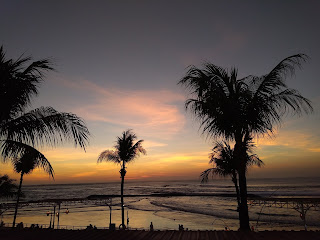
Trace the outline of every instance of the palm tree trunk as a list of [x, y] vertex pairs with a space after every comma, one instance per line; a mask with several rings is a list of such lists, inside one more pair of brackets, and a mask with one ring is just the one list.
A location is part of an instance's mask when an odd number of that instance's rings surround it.
[[22, 182], [23, 180], [23, 174], [25, 173], [21, 172], [20, 182], [18, 191], [17, 196], [17, 201], [16, 203], [14, 217], [12, 227], [13, 229], [15, 226], [15, 225], [17, 214], [19, 202], [20, 197], [21, 193]]
[[240, 230], [250, 231], [249, 218], [247, 200], [247, 191], [246, 174], [245, 167], [241, 166], [241, 167], [239, 170], [239, 177], [240, 197], [240, 203], [239, 214], [240, 226]]
[[247, 202], [247, 193], [246, 172], [246, 160], [245, 156], [246, 154], [246, 150], [243, 146], [242, 135], [237, 135], [235, 141], [236, 139], [236, 143], [234, 148], [234, 152], [235, 156], [237, 159], [237, 170], [239, 178], [239, 182], [240, 198], [239, 212], [240, 230], [249, 231], [250, 231], [249, 218]]
[[125, 169], [125, 163], [123, 160], [123, 165], [121, 166], [123, 166], [121, 170], [121, 202], [122, 218], [122, 229], [125, 229], [124, 216], [124, 202], [123, 195], [124, 189], [124, 185]]
[[232, 173], [232, 182], [234, 183], [236, 191], [236, 194], [238, 206], [238, 211], [240, 207], [240, 195], [238, 183], [237, 178], [236, 172], [234, 170]]

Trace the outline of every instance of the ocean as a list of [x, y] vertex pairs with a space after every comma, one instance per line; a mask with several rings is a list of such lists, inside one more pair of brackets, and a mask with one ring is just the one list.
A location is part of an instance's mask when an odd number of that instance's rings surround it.
[[[125, 197], [125, 220], [130, 229], [148, 229], [152, 221], [155, 230], [177, 229], [181, 223], [185, 229], [194, 230], [222, 230], [226, 228], [233, 230], [237, 230], [239, 226], [235, 189], [230, 179], [214, 179], [204, 185], [197, 181], [170, 181], [159, 182], [125, 181], [124, 191], [125, 195], [135, 195], [135, 197]], [[85, 198], [91, 195], [120, 195], [120, 181], [119, 182], [79, 184], [25, 185], [22, 190], [25, 195], [20, 201], [30, 201], [50, 199], [60, 199]], [[320, 198], [320, 178], [287, 178], [285, 179], [248, 179], [248, 193], [264, 197], [289, 198]], [[250, 224], [256, 230], [304, 230], [304, 224], [298, 211], [291, 206], [276, 206], [268, 204], [259, 204], [249, 201], [249, 208]], [[85, 201], [81, 202], [62, 202], [60, 211], [59, 228], [84, 228], [90, 224], [99, 228], [108, 228], [110, 220], [110, 207], [95, 201]], [[31, 204], [18, 209], [17, 223], [22, 222], [26, 225], [37, 224], [47, 227], [53, 223], [53, 204]], [[320, 202], [307, 210], [306, 221], [308, 230], [320, 230]], [[120, 197], [114, 197], [106, 202], [111, 206], [111, 221], [118, 226], [121, 222]], [[14, 210], [9, 208], [1, 216], [1, 220], [6, 223], [12, 223]], [[163, 196], [149, 196], [153, 194], [163, 194]], [[59, 224], [55, 216], [55, 228]], [[11, 200], [0, 200], [5, 203]], [[188, 196], [178, 196], [183, 194]]]

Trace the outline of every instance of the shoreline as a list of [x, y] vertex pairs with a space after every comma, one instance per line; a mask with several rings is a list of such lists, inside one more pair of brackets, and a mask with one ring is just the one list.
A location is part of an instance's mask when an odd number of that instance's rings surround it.
[[[169, 193], [163, 193], [141, 194], [124, 194], [123, 197], [128, 198], [151, 197], [228, 197], [232, 198], [237, 196], [233, 193], [190, 193], [172, 192]], [[30, 203], [53, 202], [75, 201], [90, 200], [100, 200], [114, 198], [119, 198], [122, 196], [119, 194], [103, 194], [99, 195], [90, 195], [86, 197], [82, 198], [57, 198], [59, 199], [52, 198], [37, 200], [24, 201], [20, 201], [21, 204]], [[320, 202], [320, 195], [301, 197], [292, 196], [267, 197], [256, 194], [248, 194], [248, 200], [257, 200], [280, 201], [297, 201], [316, 202]], [[0, 202], [0, 204], [6, 204], [1, 202]]]
[[[151, 179], [128, 179], [126, 180], [128, 184], [135, 183], [145, 183], [146, 180], [149, 182], [155, 182], [168, 183], [173, 184], [171, 183], [188, 182], [195, 182], [200, 184], [198, 185], [209, 185], [215, 183], [218, 179], [218, 181], [227, 182], [231, 182], [230, 179], [219, 178], [215, 178], [207, 183], [201, 183], [199, 179], [195, 178], [193, 179], [156, 179], [158, 180]], [[101, 181], [83, 182], [53, 182], [51, 181], [43, 184], [39, 184], [38, 182], [29, 181], [31, 182], [26, 182], [25, 186], [43, 186], [66, 185], [85, 185], [108, 184], [121, 184], [119, 183], [121, 182], [116, 179], [112, 179], [112, 180]], [[280, 181], [284, 181], [288, 182], [295, 181], [298, 179], [303, 180], [309, 179], [311, 180], [315, 180], [319, 183], [320, 178], [319, 176], [315, 176], [307, 177], [299, 176], [301, 177], [275, 177], [277, 178], [270, 177], [266, 177], [258, 178], [260, 177], [247, 178], [247, 181], [251, 182], [260, 181], [273, 181], [271, 182]], [[233, 187], [232, 182], [230, 185]]]
[[[233, 230], [237, 230], [238, 220], [236, 213], [232, 215], [221, 215], [221, 212], [213, 211], [207, 212], [202, 209], [187, 209], [174, 203], [170, 204], [154, 202], [149, 199], [147, 203], [153, 205], [151, 210], [147, 204], [143, 210], [140, 205], [135, 206], [135, 202], [128, 204], [127, 209], [130, 213], [130, 224], [132, 228], [137, 230], [148, 229], [150, 222], [154, 222], [158, 223], [158, 229], [164, 231], [177, 229], [177, 224], [183, 224], [191, 230], [199, 230], [203, 231], [207, 230], [222, 229], [226, 226]], [[113, 205], [113, 221], [118, 224], [120, 220], [119, 215], [118, 203], [112, 203], [100, 195], [97, 199], [80, 198], [66, 199], [50, 199], [37, 201], [21, 202], [20, 205], [26, 207], [25, 213], [19, 216], [21, 222], [27, 223], [30, 227], [30, 223], [38, 223], [39, 225], [48, 225], [50, 218], [46, 213], [53, 210], [52, 208], [58, 204], [64, 205], [61, 211], [63, 215], [60, 221], [60, 225], [71, 226], [86, 226], [90, 224], [96, 225], [102, 229], [105, 225], [105, 221], [109, 216], [109, 211], [108, 204]], [[267, 212], [259, 211], [261, 208], [259, 204], [263, 206], [267, 203], [259, 197], [260, 202], [256, 202], [252, 207], [257, 209], [252, 211], [254, 214], [251, 218], [252, 225], [258, 226], [259, 221], [259, 229], [264, 230], [281, 230], [285, 229], [287, 231], [294, 230], [296, 231], [303, 227], [300, 219], [294, 222], [284, 220], [288, 216], [292, 218], [296, 215], [298, 216], [298, 212], [285, 214], [282, 212]], [[276, 198], [281, 201], [288, 200], [303, 200], [305, 207], [313, 205], [314, 198]], [[289, 209], [286, 203], [275, 202], [275, 197], [270, 199], [270, 205], [282, 206], [287, 211], [291, 211], [294, 206], [289, 204]], [[308, 227], [313, 230], [319, 230], [319, 228], [308, 215]], [[277, 218], [277, 223], [272, 225], [269, 221], [270, 217]], [[11, 220], [11, 215], [8, 214], [4, 220], [8, 224]], [[70, 216], [63, 214], [66, 208], [70, 208]], [[96, 211], [102, 211], [105, 212], [97, 217]], [[235, 212], [235, 209], [227, 209], [228, 213]], [[147, 196], [157, 196], [149, 195], [135, 195], [136, 197]], [[174, 212], [177, 216], [167, 215], [171, 212]], [[196, 224], [192, 219], [193, 217], [197, 218]], [[159, 208], [166, 208], [162, 212]], [[30, 210], [35, 214], [28, 214]], [[179, 195], [178, 197], [185, 197], [185, 193], [183, 196]], [[87, 214], [82, 214], [84, 210]], [[126, 197], [132, 197], [132, 194]], [[320, 198], [315, 199], [320, 201]]]
[[[239, 223], [236, 205], [235, 196], [228, 181], [219, 182], [217, 186], [211, 186], [198, 188], [198, 184], [173, 183], [168, 186], [161, 182], [143, 185], [129, 184], [125, 194], [126, 218], [130, 219], [130, 226], [134, 229], [148, 229], [151, 221], [155, 224], [155, 229], [166, 230], [178, 230], [178, 224], [182, 224], [190, 230], [222, 230], [227, 226], [233, 230], [237, 230]], [[110, 205], [112, 209], [112, 222], [118, 225], [121, 221], [120, 201], [119, 188], [111, 184], [103, 185], [82, 186], [66, 185], [62, 187], [30, 187], [25, 190], [29, 193], [24, 200], [20, 202], [21, 208], [18, 215], [18, 222], [29, 224], [49, 225], [55, 206], [57, 212], [61, 204], [60, 225], [72, 227], [94, 225], [101, 229], [108, 227], [110, 214]], [[304, 225], [297, 210], [302, 207], [300, 200], [304, 202], [302, 206], [306, 209], [313, 205], [312, 209], [307, 213], [307, 222], [308, 230], [320, 230], [318, 219], [319, 213], [318, 208], [320, 201], [319, 183], [315, 183], [307, 188], [300, 182], [278, 187], [282, 184], [256, 183], [252, 189], [254, 194], [249, 193], [250, 217], [250, 223], [255, 226], [256, 230], [304, 230]], [[12, 222], [14, 201], [4, 203], [3, 207], [10, 208], [3, 214], [3, 221], [7, 223]], [[267, 194], [275, 192], [279, 195]], [[69, 214], [65, 214], [68, 208]], [[259, 198], [260, 193], [264, 193]]]

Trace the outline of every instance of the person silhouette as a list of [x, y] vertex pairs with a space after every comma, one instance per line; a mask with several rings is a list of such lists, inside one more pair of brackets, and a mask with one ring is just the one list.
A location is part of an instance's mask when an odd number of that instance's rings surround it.
[[150, 231], [153, 231], [154, 230], [152, 221], [150, 224]]

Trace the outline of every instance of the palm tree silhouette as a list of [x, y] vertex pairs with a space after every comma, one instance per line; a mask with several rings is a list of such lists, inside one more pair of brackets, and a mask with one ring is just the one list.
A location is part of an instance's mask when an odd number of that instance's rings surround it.
[[12, 197], [16, 195], [16, 191], [18, 188], [18, 187], [14, 182], [15, 180], [10, 178], [8, 175], [0, 175], [0, 198], [5, 197]]
[[[210, 154], [210, 159], [209, 163], [215, 165], [215, 167], [207, 169], [200, 174], [202, 183], [208, 182], [210, 174], [212, 177], [215, 175], [223, 177], [231, 176], [231, 179], [234, 184], [236, 191], [237, 200], [238, 206], [238, 211], [240, 207], [240, 193], [238, 184], [236, 164], [236, 160], [234, 154], [234, 150], [230, 147], [229, 143], [224, 141], [225, 142], [217, 142], [215, 146]], [[247, 167], [255, 165], [259, 167], [264, 165], [263, 161], [255, 154], [250, 154], [252, 155], [247, 154]], [[255, 146], [250, 141], [247, 145], [247, 153], [252, 153], [252, 148]]]
[[222, 137], [235, 142], [234, 153], [236, 160], [236, 167], [239, 179], [240, 201], [239, 217], [241, 230], [250, 230], [247, 197], [246, 169], [247, 165], [246, 150], [246, 142], [254, 136], [272, 135], [274, 132], [274, 127], [279, 125], [286, 114], [290, 112], [294, 114], [310, 113], [313, 109], [310, 101], [301, 95], [297, 90], [288, 88], [285, 82], [286, 76], [295, 74], [295, 69], [308, 59], [308, 56], [303, 54], [297, 54], [284, 59], [269, 73], [260, 77], [252, 76], [252, 75], [238, 80], [237, 69], [233, 68], [229, 71], [223, 68], [210, 63], [205, 63], [202, 70], [192, 65], [189, 69], [187, 74], [178, 82], [190, 91], [191, 98], [186, 101], [186, 108], [190, 110], [200, 121], [200, 126], [202, 133], [214, 138]]
[[83, 120], [74, 114], [57, 111], [51, 107], [41, 107], [27, 112], [27, 109], [30, 105], [32, 97], [36, 96], [38, 93], [39, 84], [44, 80], [45, 72], [54, 70], [52, 66], [52, 62], [48, 59], [31, 62], [31, 57], [21, 57], [16, 60], [6, 58], [2, 45], [0, 48], [0, 141], [0, 149], [2, 157], [2, 161], [6, 162], [9, 159], [14, 159], [22, 157], [21, 153], [25, 151], [25, 145], [34, 147], [48, 145], [53, 147], [65, 142], [73, 142], [75, 146], [79, 146], [85, 150], [88, 143], [88, 139], [90, 134]]
[[115, 147], [114, 145], [115, 150], [106, 150], [100, 153], [98, 159], [98, 163], [103, 161], [112, 162], [120, 165], [121, 167], [120, 171], [121, 181], [121, 198], [122, 220], [122, 229], [126, 228], [124, 221], [124, 203], [123, 196], [124, 180], [126, 173], [126, 164], [132, 161], [142, 154], [146, 154], [146, 150], [142, 146], [142, 142], [145, 140], [140, 140], [135, 143], [134, 142], [138, 137], [130, 130], [128, 130], [123, 132], [121, 137], [117, 137], [117, 141]]
[[14, 229], [16, 220], [18, 208], [21, 192], [21, 190], [23, 179], [24, 174], [29, 174], [36, 168], [41, 168], [53, 178], [54, 178], [54, 172], [52, 167], [50, 163], [43, 154], [34, 148], [27, 145], [26, 144], [21, 158], [16, 158], [12, 161], [14, 169], [15, 172], [20, 173], [20, 181], [17, 195], [17, 199], [12, 228], [13, 226]]

